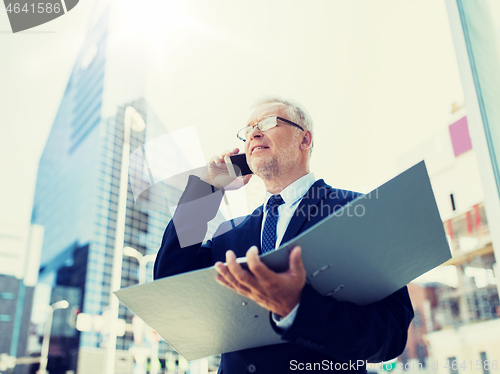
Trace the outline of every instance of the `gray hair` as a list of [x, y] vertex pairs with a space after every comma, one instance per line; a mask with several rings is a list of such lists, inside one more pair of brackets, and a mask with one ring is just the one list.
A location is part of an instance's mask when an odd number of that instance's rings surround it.
[[[296, 101], [291, 99], [286, 99], [277, 95], [266, 95], [260, 99], [255, 102], [252, 106], [253, 110], [254, 109], [263, 105], [268, 104], [275, 103], [279, 103], [287, 106], [287, 110], [289, 119], [302, 127], [306, 130], [310, 130], [313, 135], [313, 122], [312, 118], [303, 105]], [[310, 155], [313, 149], [314, 141], [311, 142]]]

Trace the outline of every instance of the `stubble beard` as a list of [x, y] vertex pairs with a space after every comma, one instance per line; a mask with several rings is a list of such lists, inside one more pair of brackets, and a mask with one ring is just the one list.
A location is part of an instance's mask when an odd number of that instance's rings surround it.
[[264, 180], [270, 180], [275, 179], [284, 175], [290, 171], [298, 162], [298, 154], [288, 151], [290, 150], [285, 150], [277, 154], [273, 154], [264, 160], [260, 160], [259, 164], [255, 166], [255, 162], [256, 161], [252, 160], [249, 165], [254, 174], [255, 174]]

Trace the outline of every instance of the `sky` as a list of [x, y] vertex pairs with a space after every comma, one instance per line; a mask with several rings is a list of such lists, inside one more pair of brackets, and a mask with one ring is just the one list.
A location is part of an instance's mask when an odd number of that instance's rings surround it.
[[[367, 192], [398, 174], [397, 160], [409, 150], [417, 146], [449, 124], [452, 103], [464, 101], [444, 1], [428, 0], [320, 0], [312, 2], [278, 0], [271, 2], [260, 1], [194, 0], [179, 1], [123, 0], [128, 35], [141, 35], [154, 49], [151, 63], [158, 67], [157, 90], [162, 93], [152, 105], [171, 129], [196, 125], [205, 159], [239, 144], [234, 134], [246, 124], [251, 102], [263, 94], [277, 94], [298, 100], [308, 109], [315, 122], [315, 146], [310, 167], [318, 177], [335, 187]], [[38, 163], [67, 83], [90, 22], [94, 0], [81, 0], [72, 11], [48, 23], [23, 32], [12, 34], [6, 12], [0, 10], [0, 95], [2, 126], [0, 176], [0, 222], [29, 224]]]

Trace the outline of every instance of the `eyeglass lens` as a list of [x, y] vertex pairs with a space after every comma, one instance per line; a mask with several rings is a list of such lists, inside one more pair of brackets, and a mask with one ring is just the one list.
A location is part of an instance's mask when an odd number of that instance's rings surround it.
[[[260, 121], [257, 125], [257, 126], [261, 131], [265, 131], [276, 126], [277, 122], [277, 118], [275, 117], [270, 117]], [[248, 126], [243, 130], [243, 134], [245, 138], [248, 138], [249, 134], [253, 131], [254, 126]]]

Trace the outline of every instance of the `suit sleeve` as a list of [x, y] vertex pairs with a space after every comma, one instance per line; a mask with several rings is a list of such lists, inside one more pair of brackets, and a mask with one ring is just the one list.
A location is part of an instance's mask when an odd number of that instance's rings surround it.
[[406, 345], [408, 328], [414, 315], [413, 310], [406, 286], [380, 301], [362, 307], [350, 302], [338, 301], [331, 297], [322, 296], [310, 286], [306, 285], [303, 290], [300, 303], [295, 320], [291, 327], [285, 331], [281, 331], [271, 322], [276, 331], [282, 334], [282, 339], [298, 345], [325, 353], [338, 361], [357, 360], [366, 360], [370, 362], [387, 361], [401, 354]]
[[223, 196], [223, 191], [216, 188], [196, 177], [191, 175], [172, 219], [165, 230], [160, 248], [154, 266], [154, 278], [157, 279], [209, 266], [212, 264], [211, 257], [211, 241], [201, 245], [206, 234], [208, 222], [216, 216]]

